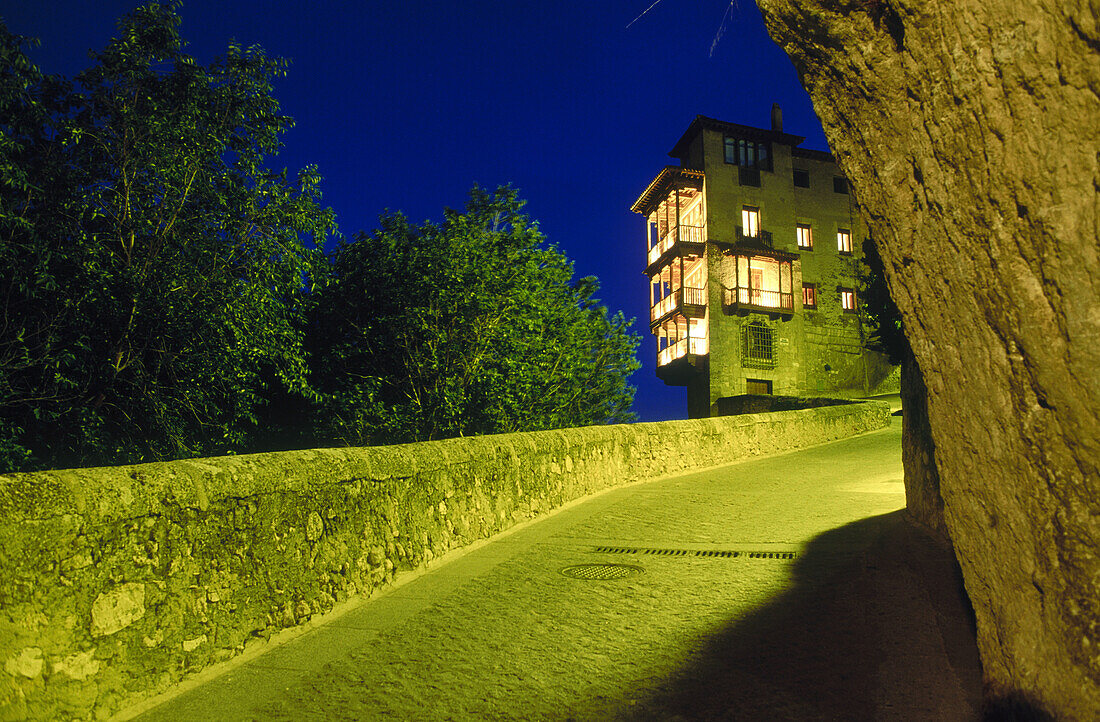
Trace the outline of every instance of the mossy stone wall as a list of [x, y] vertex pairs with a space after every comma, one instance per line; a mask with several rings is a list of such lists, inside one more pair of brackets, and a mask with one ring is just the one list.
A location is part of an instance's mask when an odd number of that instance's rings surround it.
[[448, 551], [486, 537], [587, 494], [629, 482], [835, 440], [889, 425], [888, 404], [868, 403], [743, 416], [476, 437], [385, 447], [324, 449], [0, 476], [0, 720], [103, 718], [129, 704], [164, 691], [190, 673], [242, 653], [247, 645], [327, 611], [348, 597], [361, 596]]

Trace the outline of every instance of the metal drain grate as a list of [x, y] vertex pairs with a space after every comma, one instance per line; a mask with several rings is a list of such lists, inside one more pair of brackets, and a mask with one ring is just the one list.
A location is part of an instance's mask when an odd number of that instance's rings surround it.
[[583, 564], [567, 567], [561, 570], [562, 574], [572, 578], [592, 580], [601, 580], [616, 579], [644, 573], [644, 569], [640, 566], [621, 564]]
[[741, 557], [759, 559], [794, 559], [798, 555], [794, 552], [711, 550], [657, 549], [649, 548], [639, 548], [599, 546], [593, 550], [598, 553], [673, 556], [717, 557], [730, 558]]

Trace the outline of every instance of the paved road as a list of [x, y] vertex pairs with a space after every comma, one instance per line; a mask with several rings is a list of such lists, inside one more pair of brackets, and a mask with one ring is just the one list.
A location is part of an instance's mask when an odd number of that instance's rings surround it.
[[[144, 722], [167, 720], [960, 720], [976, 718], [981, 678], [973, 634], [950, 555], [904, 521], [899, 416], [890, 429], [808, 450], [639, 484], [601, 494], [466, 554], [140, 716]], [[567, 566], [595, 563], [630, 564], [642, 570], [629, 577], [605, 580], [575, 579], [560, 573]]]

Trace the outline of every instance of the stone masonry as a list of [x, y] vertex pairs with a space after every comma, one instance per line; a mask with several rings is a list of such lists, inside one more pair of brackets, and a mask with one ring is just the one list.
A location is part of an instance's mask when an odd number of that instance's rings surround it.
[[366, 595], [404, 571], [581, 496], [627, 482], [808, 446], [888, 426], [889, 405], [873, 402], [756, 415], [464, 438], [388, 447], [311, 450], [3, 476], [0, 485], [0, 720], [104, 718], [126, 705], [165, 690], [193, 672], [246, 651], [281, 629], [298, 625], [354, 595]]

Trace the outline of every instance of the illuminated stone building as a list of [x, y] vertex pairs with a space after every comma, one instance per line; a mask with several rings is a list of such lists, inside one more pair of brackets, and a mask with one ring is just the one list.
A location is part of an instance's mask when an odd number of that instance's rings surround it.
[[744, 394], [821, 395], [854, 395], [870, 392], [897, 375], [881, 354], [864, 349], [870, 330], [859, 312], [858, 284], [863, 233], [845, 180], [829, 153], [799, 148], [804, 138], [783, 132], [780, 108], [774, 106], [771, 129], [760, 129], [697, 116], [669, 154], [681, 164], [662, 169], [630, 208], [647, 219], [647, 256], [645, 273], [650, 282], [650, 327], [657, 340], [657, 374], [666, 384], [687, 386], [689, 416], [696, 418], [718, 413], [718, 399]]

